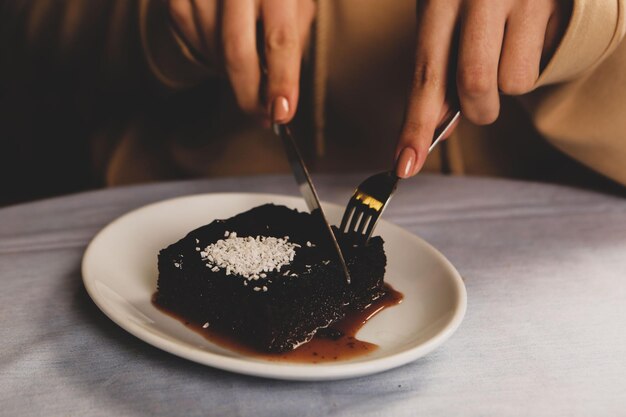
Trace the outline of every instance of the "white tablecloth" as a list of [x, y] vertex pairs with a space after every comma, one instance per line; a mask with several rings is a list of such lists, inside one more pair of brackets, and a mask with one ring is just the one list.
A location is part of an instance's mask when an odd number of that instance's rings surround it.
[[[452, 261], [465, 279], [468, 292], [468, 313], [458, 332], [440, 348], [412, 364], [381, 374], [339, 382], [299, 383], [270, 380], [227, 373], [180, 359], [138, 340], [108, 320], [92, 303], [81, 284], [80, 263], [85, 246], [100, 228], [124, 212], [156, 200], [193, 193], [225, 191], [252, 191], [297, 194], [292, 178], [281, 176], [170, 183], [106, 190], [0, 209], [0, 415], [13, 416], [275, 416], [626, 416], [626, 198], [554, 186], [499, 180], [423, 176], [403, 183], [384, 217], [428, 240]], [[316, 176], [322, 199], [344, 204], [362, 176]]]

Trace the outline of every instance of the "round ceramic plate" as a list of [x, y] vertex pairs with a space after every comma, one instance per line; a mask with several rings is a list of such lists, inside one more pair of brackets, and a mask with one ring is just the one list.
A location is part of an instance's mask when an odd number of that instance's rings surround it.
[[[443, 343], [459, 326], [466, 311], [466, 291], [460, 275], [445, 257], [422, 239], [386, 221], [379, 222], [376, 232], [384, 238], [388, 263], [385, 280], [404, 295], [403, 303], [386, 309], [369, 321], [358, 333], [359, 339], [379, 345], [378, 349], [365, 356], [331, 363], [309, 364], [274, 362], [240, 354], [213, 344], [192, 330], [155, 308], [151, 302], [157, 279], [157, 255], [159, 250], [180, 239], [193, 229], [217, 219], [224, 219], [268, 202], [306, 211], [303, 200], [295, 197], [265, 194], [224, 193], [197, 195], [167, 200], [137, 209], [117, 219], [103, 229], [91, 242], [83, 258], [82, 270], [84, 285], [97, 306], [113, 321], [135, 336], [163, 350], [199, 363], [238, 373], [281, 379], [300, 380], [328, 380], [361, 376], [387, 370], [414, 361]], [[344, 210], [336, 205], [323, 203], [324, 208], [331, 223], [337, 224]]]

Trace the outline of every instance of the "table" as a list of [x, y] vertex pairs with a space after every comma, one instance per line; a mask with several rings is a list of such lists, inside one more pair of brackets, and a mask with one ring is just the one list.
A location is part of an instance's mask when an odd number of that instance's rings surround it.
[[[448, 256], [464, 278], [468, 292], [468, 313], [458, 332], [439, 349], [412, 364], [381, 374], [344, 381], [310, 383], [286, 382], [236, 375], [192, 363], [151, 347], [113, 324], [92, 303], [82, 285], [79, 263], [87, 243], [104, 225], [129, 210], [154, 201], [192, 193], [232, 191], [248, 191], [298, 194], [292, 179], [285, 176], [252, 177], [155, 184], [91, 192], [0, 209], [0, 331], [0, 414], [8, 416], [46, 415], [55, 416], [399, 416], [626, 416], [626, 198], [570, 188], [504, 180], [423, 175], [403, 183], [384, 217], [424, 238]], [[363, 175], [317, 176], [321, 198], [343, 204]]]

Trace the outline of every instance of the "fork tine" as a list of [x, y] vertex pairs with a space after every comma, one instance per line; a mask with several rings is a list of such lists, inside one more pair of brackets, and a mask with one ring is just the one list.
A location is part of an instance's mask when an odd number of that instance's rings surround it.
[[365, 212], [361, 220], [357, 229], [357, 234], [362, 234], [365, 229], [365, 228], [369, 223], [372, 218], [373, 215], [367, 212]]
[[351, 199], [348, 204], [343, 216], [339, 230], [343, 233], [347, 233], [347, 228], [348, 222], [352, 216], [355, 210], [355, 206], [353, 202], [354, 199]]
[[348, 232], [354, 232], [358, 223], [364, 215], [364, 211], [360, 205], [355, 207], [354, 213], [350, 222], [350, 225], [348, 229]]
[[372, 234], [378, 220], [380, 216], [381, 211], [379, 211], [372, 215], [369, 223], [367, 227], [366, 231], [364, 235], [365, 242], [367, 242], [370, 238]]

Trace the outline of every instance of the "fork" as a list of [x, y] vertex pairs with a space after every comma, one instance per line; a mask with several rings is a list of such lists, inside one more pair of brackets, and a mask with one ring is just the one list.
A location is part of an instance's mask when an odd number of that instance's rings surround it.
[[[379, 219], [394, 194], [399, 180], [394, 171], [386, 171], [370, 176], [358, 186], [348, 203], [341, 222], [339, 230], [345, 234], [352, 234], [363, 243], [367, 243], [372, 235]], [[460, 119], [462, 113], [458, 110], [452, 110], [444, 122], [435, 132], [434, 139], [428, 150], [429, 154], [440, 142], [456, 121]]]

